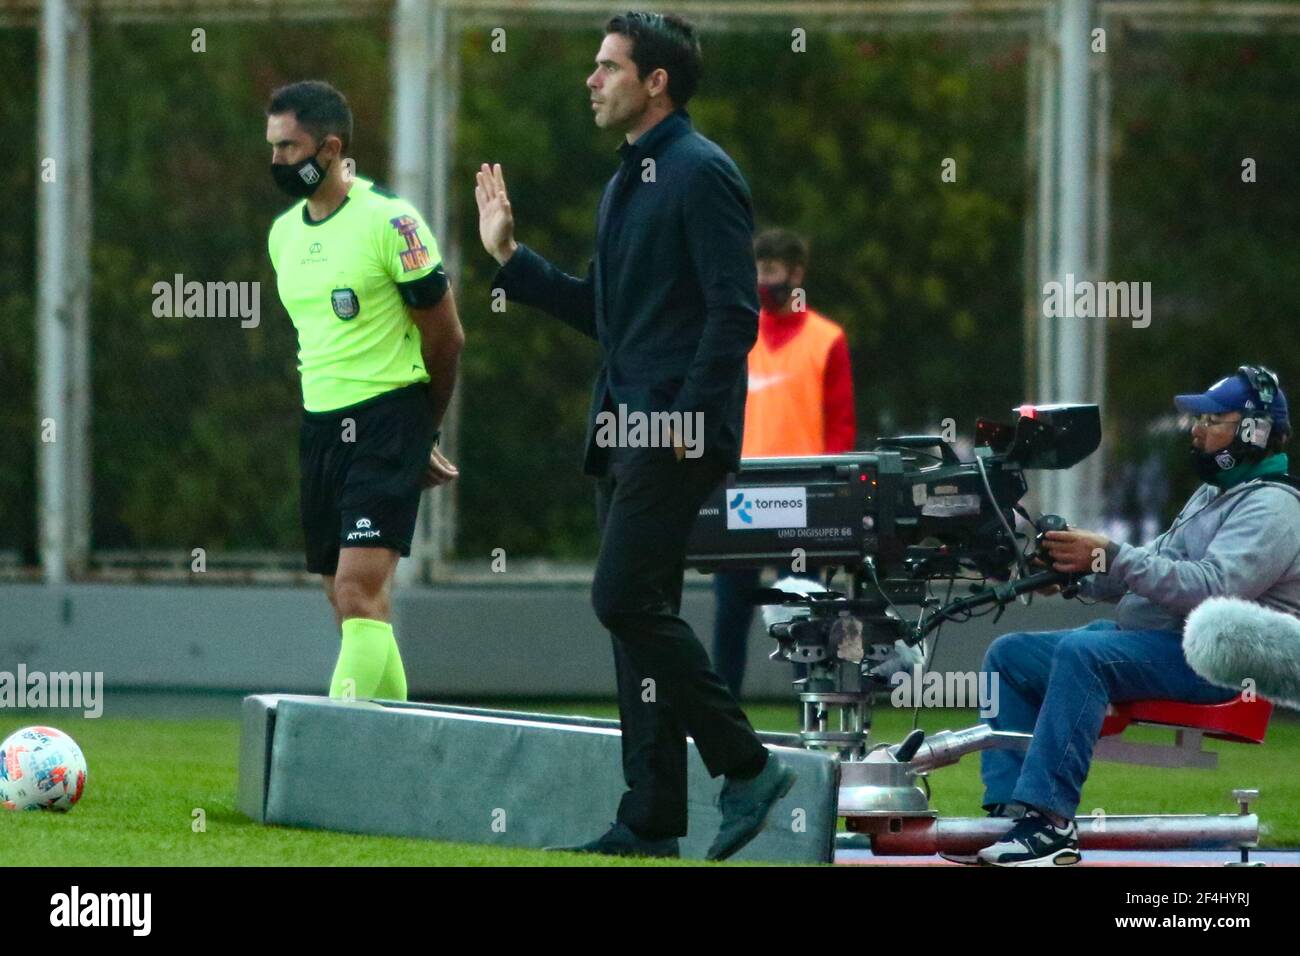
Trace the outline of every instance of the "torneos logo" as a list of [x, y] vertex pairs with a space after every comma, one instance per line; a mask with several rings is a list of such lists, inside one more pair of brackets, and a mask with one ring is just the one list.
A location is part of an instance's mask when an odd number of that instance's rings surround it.
[[806, 489], [802, 487], [776, 487], [772, 488], [751, 488], [732, 492], [728, 499], [727, 530], [789, 528], [803, 528], [807, 526], [806, 505]]

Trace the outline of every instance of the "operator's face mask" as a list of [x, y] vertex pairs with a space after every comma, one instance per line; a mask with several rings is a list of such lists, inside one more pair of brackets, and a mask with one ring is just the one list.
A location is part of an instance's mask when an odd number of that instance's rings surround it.
[[297, 163], [271, 163], [271, 173], [277, 187], [285, 193], [294, 198], [308, 198], [319, 188], [328, 170], [321, 167], [316, 158], [324, 144], [322, 143], [313, 155]]
[[1218, 475], [1230, 470], [1243, 462], [1260, 460], [1266, 455], [1265, 449], [1271, 429], [1271, 421], [1263, 418], [1244, 419], [1237, 426], [1237, 430], [1232, 440], [1226, 447], [1214, 452], [1198, 450], [1194, 444], [1189, 450], [1191, 465], [1197, 476], [1204, 482], [1213, 483]]
[[1213, 483], [1218, 475], [1231, 469], [1238, 464], [1238, 460], [1227, 448], [1214, 453], [1203, 452], [1193, 447], [1189, 450], [1191, 465], [1196, 475], [1205, 483]]

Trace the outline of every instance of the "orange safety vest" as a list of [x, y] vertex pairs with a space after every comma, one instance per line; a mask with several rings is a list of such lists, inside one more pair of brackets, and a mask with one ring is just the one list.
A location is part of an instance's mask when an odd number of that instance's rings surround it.
[[749, 378], [742, 457], [764, 457], [818, 455], [825, 453], [824, 386], [827, 358], [832, 346], [843, 333], [839, 326], [812, 310], [807, 310], [803, 324], [791, 339], [772, 350], [761, 333], [748, 356]]

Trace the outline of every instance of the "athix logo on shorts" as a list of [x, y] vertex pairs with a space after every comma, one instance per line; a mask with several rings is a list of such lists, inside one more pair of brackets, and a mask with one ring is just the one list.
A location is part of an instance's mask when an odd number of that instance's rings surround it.
[[377, 538], [381, 536], [381, 530], [372, 530], [372, 523], [370, 519], [363, 517], [357, 520], [355, 524], [355, 530], [349, 532], [346, 537], [347, 541]]
[[807, 528], [806, 503], [806, 489], [802, 487], [775, 487], [771, 488], [750, 488], [734, 492], [728, 501], [727, 524], [728, 530], [788, 528]]

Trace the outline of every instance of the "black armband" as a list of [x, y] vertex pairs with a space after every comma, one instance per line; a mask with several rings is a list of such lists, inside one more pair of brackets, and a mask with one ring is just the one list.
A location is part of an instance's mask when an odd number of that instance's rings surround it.
[[397, 283], [398, 292], [405, 304], [414, 308], [428, 308], [440, 302], [450, 285], [441, 263], [431, 272], [422, 278], [403, 283]]

